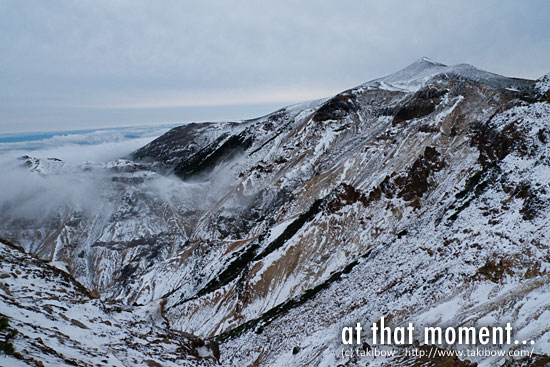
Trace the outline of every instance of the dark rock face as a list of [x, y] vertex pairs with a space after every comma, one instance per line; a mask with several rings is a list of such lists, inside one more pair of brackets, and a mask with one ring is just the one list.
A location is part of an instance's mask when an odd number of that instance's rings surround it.
[[427, 89], [422, 89], [417, 92], [406, 102], [396, 110], [392, 123], [394, 126], [405, 121], [426, 116], [433, 112], [440, 101], [440, 98], [448, 92], [448, 90], [438, 90], [434, 88], [425, 88]]
[[522, 136], [515, 128], [513, 123], [509, 125], [500, 131], [495, 130], [491, 125], [490, 122], [484, 123], [475, 122], [471, 128], [473, 132], [472, 144], [476, 145], [480, 152], [479, 160], [481, 164], [488, 165], [495, 161], [501, 160], [507, 156], [514, 148], [522, 145]]
[[395, 197], [401, 198], [408, 202], [413, 202], [413, 206], [418, 207], [420, 198], [425, 194], [433, 183], [430, 181], [435, 173], [441, 171], [446, 165], [444, 160], [439, 152], [433, 147], [427, 146], [424, 151], [405, 172], [395, 173], [391, 176], [386, 176], [379, 186], [372, 191], [366, 201], [375, 200], [379, 200], [382, 194], [387, 198], [391, 199]]
[[336, 120], [344, 118], [347, 115], [351, 113], [356, 112], [359, 108], [357, 105], [353, 94], [344, 92], [332, 98], [321, 106], [316, 112], [313, 116], [313, 120], [319, 122], [330, 120]]
[[[182, 156], [187, 156], [196, 153], [204, 141], [208, 141], [212, 138], [199, 134], [213, 125], [212, 123], [193, 123], [174, 128], [144, 147], [139, 149], [131, 155], [133, 159], [140, 160], [170, 161], [174, 159], [176, 153]], [[179, 148], [175, 151], [167, 148], [170, 146], [175, 146]]]
[[370, 201], [368, 197], [362, 192], [357, 189], [351, 185], [343, 183], [335, 191], [335, 197], [327, 203], [327, 210], [331, 212], [336, 212], [340, 210], [345, 206], [353, 204], [360, 201], [363, 205], [368, 206]]
[[544, 194], [546, 189], [538, 190], [529, 189], [527, 195], [524, 199], [524, 203], [520, 211], [524, 220], [531, 220], [535, 218], [539, 212], [541, 212], [544, 207], [548, 205], [548, 204], [545, 200], [541, 199], [541, 190]]
[[402, 197], [405, 201], [412, 201], [418, 198], [421, 198], [424, 193], [428, 191], [430, 184], [429, 178], [434, 172], [438, 172], [445, 167], [445, 163], [440, 154], [434, 147], [429, 146], [425, 148], [424, 154], [417, 159], [410, 168], [405, 176], [399, 176], [395, 178], [396, 186], [402, 189], [398, 192], [398, 197]]
[[232, 135], [228, 137], [224, 135], [220, 137], [213, 143], [202, 149], [195, 154], [177, 164], [174, 169], [174, 173], [183, 179], [188, 179], [197, 176], [207, 174], [224, 162], [230, 161], [238, 155], [243, 153], [250, 147], [254, 140], [252, 136], [248, 136], [244, 132], [237, 135]]

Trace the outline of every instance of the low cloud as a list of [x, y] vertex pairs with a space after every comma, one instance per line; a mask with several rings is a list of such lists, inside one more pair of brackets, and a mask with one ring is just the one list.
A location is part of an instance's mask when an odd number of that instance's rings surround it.
[[20, 140], [0, 144], [0, 165], [7, 164], [15, 158], [23, 155], [27, 155], [38, 158], [57, 158], [67, 162], [79, 162], [84, 161], [105, 162], [124, 157], [133, 151], [148, 143], [169, 130], [169, 126], [150, 126], [148, 127], [135, 127], [97, 130], [79, 133], [70, 132], [54, 134], [48, 134], [12, 135], [10, 140]]
[[222, 165], [208, 176], [196, 181], [185, 182], [173, 175], [163, 176], [151, 170], [134, 167], [134, 162], [125, 162], [125, 158], [166, 131], [168, 127], [135, 127], [123, 129], [94, 131], [51, 136], [43, 139], [4, 143], [0, 144], [0, 168], [3, 172], [2, 189], [0, 193], [0, 231], [13, 229], [13, 221], [28, 220], [29, 230], [44, 227], [51, 228], [51, 221], [55, 219], [66, 220], [66, 216], [80, 212], [94, 217], [101, 216], [109, 218], [124, 201], [120, 202], [125, 195], [130, 199], [138, 192], [141, 205], [164, 205], [180, 213], [201, 211], [206, 209], [220, 198], [219, 192], [226, 190], [235, 183], [230, 166], [240, 163], [241, 157], [236, 157], [227, 165]]
[[[2, 172], [2, 190], [0, 190], [0, 205], [3, 217], [35, 219], [46, 217], [51, 211], [81, 210], [96, 212], [106, 205], [113, 190], [112, 171], [107, 163], [125, 157], [138, 148], [148, 143], [168, 130], [168, 127], [140, 127], [112, 130], [100, 130], [81, 133], [68, 133], [35, 140], [31, 137], [21, 137], [21, 141], [0, 144], [0, 168]], [[27, 155], [32, 158], [20, 158]]]

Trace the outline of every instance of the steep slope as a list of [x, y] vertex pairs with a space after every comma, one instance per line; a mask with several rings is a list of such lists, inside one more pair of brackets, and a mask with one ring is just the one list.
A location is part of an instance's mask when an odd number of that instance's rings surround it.
[[[138, 307], [161, 303], [170, 328], [221, 341], [222, 359], [231, 365], [365, 365], [365, 360], [341, 359], [339, 331], [343, 325], [373, 321], [384, 315], [394, 325], [413, 321], [419, 326], [436, 323], [451, 325], [514, 321], [518, 337], [534, 341], [537, 353], [547, 353], [548, 266], [550, 149], [550, 111], [546, 77], [536, 81], [508, 78], [463, 65], [448, 66], [423, 58], [395, 74], [360, 85], [329, 99], [287, 107], [262, 118], [241, 122], [190, 124], [178, 127], [134, 153], [130, 160], [60, 169], [88, 178], [91, 171], [109, 184], [100, 193], [97, 207], [78, 210], [66, 203], [53, 214], [38, 221], [18, 218], [12, 209], [3, 211], [2, 235], [47, 260], [66, 263], [71, 273], [87, 287], [98, 291], [102, 298]], [[377, 359], [375, 365], [408, 365], [422, 361]], [[488, 365], [503, 365], [506, 357], [480, 358], [475, 361]], [[26, 158], [30, 167], [51, 167]]]
[[47, 366], [62, 365], [85, 366], [126, 366], [130, 365], [159, 366], [208, 366], [217, 365], [218, 347], [191, 335], [167, 329], [163, 325], [164, 321], [159, 313], [158, 305], [140, 309], [111, 303], [103, 303], [69, 275], [24, 253], [22, 249], [15, 246], [6, 241], [0, 241], [0, 255], [2, 259], [0, 266], [0, 313], [9, 319], [10, 326], [19, 332], [13, 340], [15, 352], [12, 357], [4, 356], [0, 357], [0, 364], [7, 366]]

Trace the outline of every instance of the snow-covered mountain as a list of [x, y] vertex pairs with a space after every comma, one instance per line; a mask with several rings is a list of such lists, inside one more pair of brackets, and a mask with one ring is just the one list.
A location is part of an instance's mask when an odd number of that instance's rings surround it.
[[[154, 333], [187, 333], [208, 346], [208, 339], [219, 343], [221, 365], [290, 366], [393, 366], [425, 365], [423, 359], [342, 357], [340, 333], [342, 326], [373, 322], [384, 316], [392, 326], [413, 322], [417, 325], [477, 325], [513, 323], [517, 339], [534, 341], [534, 355], [528, 359], [492, 356], [469, 358], [472, 363], [451, 358], [431, 359], [432, 365], [449, 366], [513, 366], [549, 363], [550, 284], [547, 273], [550, 265], [550, 94], [547, 76], [535, 81], [503, 77], [465, 64], [448, 66], [423, 58], [400, 71], [343, 92], [331, 98], [287, 107], [261, 118], [239, 122], [188, 124], [174, 129], [124, 159], [108, 163], [66, 164], [23, 156], [22, 162], [43, 187], [71, 191], [69, 195], [49, 201], [48, 210], [33, 213], [21, 208], [35, 208], [41, 192], [27, 193], [2, 206], [0, 237], [25, 249], [28, 253], [66, 269], [81, 285], [101, 298], [84, 302], [96, 318], [115, 317], [99, 305], [113, 304], [127, 311], [119, 323], [140, 339], [140, 329], [134, 329], [130, 314], [145, 321]], [[112, 329], [100, 347], [127, 365], [140, 358], [117, 354]], [[4, 300], [0, 312], [24, 323], [18, 313], [6, 311], [12, 304]], [[30, 298], [41, 299], [42, 289], [26, 288]], [[35, 360], [48, 351], [26, 350]], [[54, 340], [41, 337], [44, 344], [53, 349]], [[24, 287], [21, 282], [11, 281], [10, 288]], [[92, 360], [75, 352], [75, 360]], [[513, 351], [523, 346], [507, 345]], [[137, 347], [131, 353], [145, 353]], [[40, 332], [52, 336], [55, 331]]]

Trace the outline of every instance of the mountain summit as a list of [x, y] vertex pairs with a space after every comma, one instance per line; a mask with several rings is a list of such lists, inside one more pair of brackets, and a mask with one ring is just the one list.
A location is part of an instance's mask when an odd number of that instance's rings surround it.
[[520, 89], [527, 88], [532, 84], [531, 81], [514, 78], [509, 78], [496, 74], [481, 70], [469, 64], [461, 64], [450, 66], [434, 61], [426, 57], [422, 57], [405, 68], [397, 72], [381, 78], [365, 83], [364, 86], [369, 87], [376, 87], [399, 91], [399, 90], [407, 92], [416, 91], [428, 83], [431, 78], [444, 78], [448, 77], [464, 79], [489, 84], [497, 88], [505, 88]]
[[[426, 326], [477, 326], [514, 324], [514, 339], [534, 342], [531, 355], [513, 354], [526, 348], [521, 343], [501, 346], [509, 354], [460, 357], [442, 354], [430, 362], [434, 366], [521, 366], [550, 364], [548, 327], [550, 250], [547, 243], [550, 236], [550, 102], [546, 77], [536, 81], [503, 77], [465, 64], [449, 66], [423, 58], [400, 71], [343, 92], [331, 98], [283, 108], [261, 118], [239, 122], [193, 123], [177, 127], [133, 153], [128, 159], [69, 168], [58, 161], [52, 174], [58, 179], [64, 173], [78, 175], [80, 182], [102, 183], [89, 208], [66, 201], [40, 217], [22, 217], [17, 202], [5, 206], [0, 215], [0, 236], [27, 251], [4, 250], [8, 262], [2, 264], [2, 279], [9, 279], [9, 290], [0, 292], [1, 310], [24, 334], [13, 344], [23, 358], [86, 366], [98, 364], [97, 353], [90, 353], [71, 339], [56, 335], [66, 324], [95, 340], [99, 349], [126, 365], [140, 364], [147, 352], [143, 345], [166, 347], [165, 354], [154, 348], [147, 357], [149, 367], [182, 363], [269, 366], [408, 366], [428, 363], [420, 355], [404, 355], [403, 347], [395, 346], [398, 355], [367, 359], [342, 353], [341, 331], [343, 326], [368, 325], [384, 317], [390, 327], [414, 323], [417, 331]], [[43, 305], [47, 288], [68, 289], [67, 278], [81, 285], [64, 301], [46, 305], [68, 319], [42, 329], [47, 316], [33, 308], [33, 318], [18, 310], [30, 308], [36, 298]], [[14, 280], [21, 275], [31, 277], [34, 270], [25, 266], [31, 255], [55, 265], [63, 264], [68, 272], [62, 284], [51, 266], [36, 265], [50, 280], [36, 287]], [[47, 165], [25, 156], [25, 166], [42, 168], [29, 173], [48, 179]], [[114, 323], [128, 327], [127, 344], [123, 347], [109, 335], [120, 335]], [[451, 351], [451, 346], [439, 345], [437, 351]], [[421, 335], [414, 335], [415, 343], [422, 343]]]

